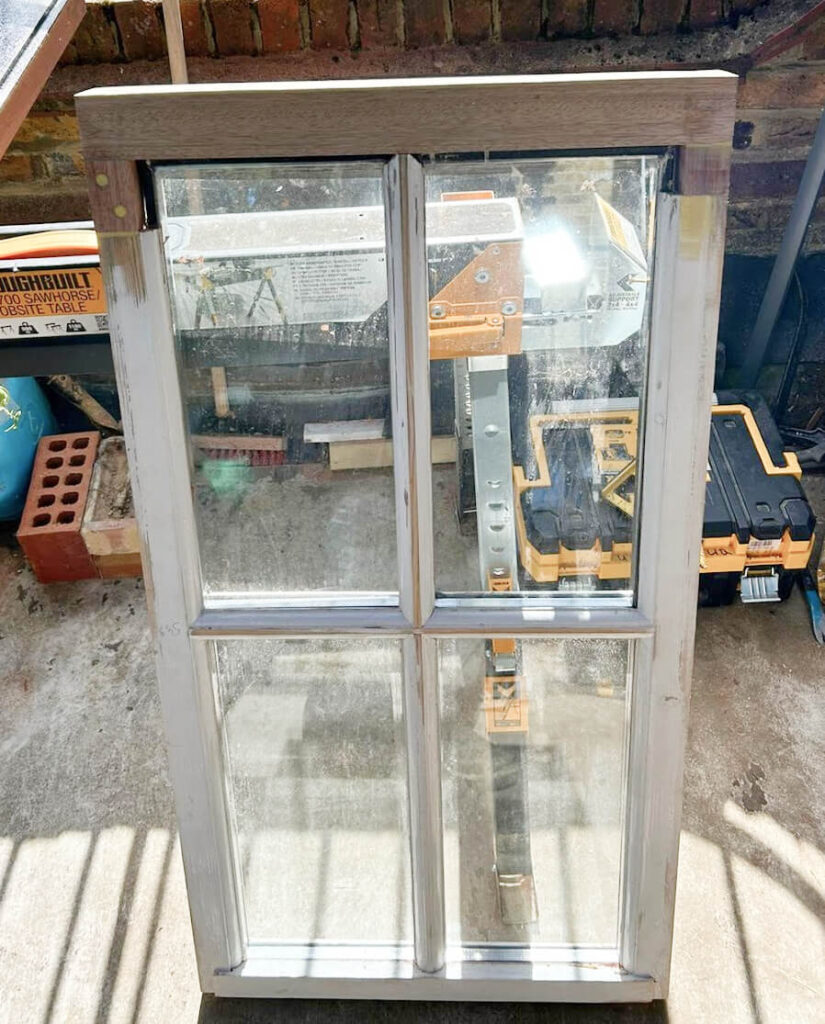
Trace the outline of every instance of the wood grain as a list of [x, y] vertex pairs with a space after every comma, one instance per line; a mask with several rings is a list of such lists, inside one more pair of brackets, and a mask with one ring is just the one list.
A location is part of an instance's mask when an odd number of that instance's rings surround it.
[[292, 156], [299, 157], [493, 150], [602, 148], [729, 143], [737, 79], [726, 72], [659, 72], [635, 74], [517, 76], [192, 86], [160, 86], [89, 90], [75, 98], [87, 158], [123, 160], [201, 159]]
[[727, 195], [730, 177], [731, 145], [727, 143], [710, 146], [681, 146], [678, 151], [677, 176], [677, 192], [683, 195]]
[[98, 233], [121, 233], [142, 231], [145, 226], [144, 205], [136, 163], [128, 161], [105, 161], [87, 160], [87, 173], [90, 201], [95, 227]]
[[[329, 442], [329, 466], [332, 471], [371, 468], [385, 468], [393, 465], [393, 443], [391, 439]], [[431, 450], [432, 464], [442, 464], [456, 462], [456, 439], [452, 436], [432, 437]]]

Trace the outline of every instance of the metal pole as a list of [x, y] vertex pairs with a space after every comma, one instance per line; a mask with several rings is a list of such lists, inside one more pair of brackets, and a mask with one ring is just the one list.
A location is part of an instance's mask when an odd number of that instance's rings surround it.
[[778, 254], [776, 258], [746, 351], [741, 380], [744, 387], [754, 387], [771, 337], [785, 299], [793, 272], [825, 174], [825, 108], [821, 117]]

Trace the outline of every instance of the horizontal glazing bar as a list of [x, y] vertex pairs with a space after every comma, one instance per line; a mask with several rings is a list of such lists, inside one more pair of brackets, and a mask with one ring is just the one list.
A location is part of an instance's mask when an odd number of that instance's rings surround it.
[[608, 637], [639, 638], [653, 634], [653, 623], [637, 609], [625, 608], [612, 609], [598, 608], [585, 609], [567, 608], [496, 608], [459, 606], [450, 608], [437, 607], [423, 628], [423, 632], [443, 636], [456, 636], [466, 634], [480, 634], [485, 636], [542, 634], [549, 637], [558, 636]]
[[396, 635], [408, 635], [413, 629], [398, 607], [331, 607], [312, 609], [260, 608], [204, 608], [190, 628], [190, 634], [196, 637], [225, 638], [239, 638], [264, 635], [293, 636], [336, 633]]
[[[413, 959], [413, 946], [405, 944], [370, 943], [366, 944], [316, 943], [249, 943], [244, 969], [248, 973], [254, 973], [258, 967], [264, 974], [267, 962], [302, 959], [308, 961], [320, 960], [345, 961], [404, 961]], [[514, 943], [448, 947], [446, 958], [448, 962], [487, 963], [518, 963], [531, 962], [616, 967], [618, 952], [616, 946], [545, 946], [534, 948]]]
[[335, 633], [407, 636], [412, 634], [442, 636], [480, 635], [485, 636], [562, 636], [642, 638], [653, 635], [654, 627], [648, 618], [636, 609], [611, 609], [447, 608], [437, 608], [422, 627], [413, 628], [398, 608], [265, 609], [204, 609], [189, 629], [191, 636], [220, 639], [273, 635], [285, 637]]
[[653, 979], [628, 973], [616, 965], [578, 962], [568, 963], [481, 962], [451, 961], [437, 974], [419, 972], [411, 960], [354, 959], [348, 956], [341, 959], [249, 959], [233, 971], [215, 974], [209, 987], [220, 996], [330, 997], [371, 998], [476, 1000], [513, 1002], [520, 1001], [587, 1002], [649, 1001], [660, 995]]
[[293, 612], [304, 609], [314, 611], [322, 609], [353, 608], [369, 609], [378, 608], [399, 608], [399, 597], [397, 592], [374, 591], [370, 592], [350, 591], [329, 592], [309, 591], [292, 592], [288, 594], [260, 591], [249, 593], [223, 591], [216, 595], [207, 594], [204, 598], [204, 606], [211, 611], [244, 611], [257, 610]]

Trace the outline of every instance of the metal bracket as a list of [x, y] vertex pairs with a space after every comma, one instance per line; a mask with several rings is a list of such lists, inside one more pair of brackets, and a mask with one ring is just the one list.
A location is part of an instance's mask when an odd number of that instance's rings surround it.
[[489, 577], [510, 576], [513, 589], [517, 589], [517, 561], [512, 472], [512, 461], [506, 356], [472, 357], [468, 360], [471, 400], [477, 522], [480, 566], [480, 587], [486, 591]]
[[741, 577], [740, 592], [742, 603], [776, 602], [780, 600], [779, 591], [779, 574], [775, 568], [754, 570], [746, 568]]

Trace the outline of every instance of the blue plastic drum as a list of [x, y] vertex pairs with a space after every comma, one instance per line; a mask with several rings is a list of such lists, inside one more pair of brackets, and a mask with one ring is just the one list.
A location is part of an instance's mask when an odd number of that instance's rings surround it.
[[45, 395], [33, 377], [0, 378], [0, 520], [18, 519], [24, 506], [38, 441], [42, 436], [56, 432], [56, 423]]

